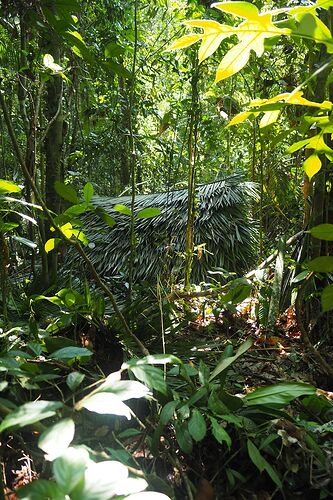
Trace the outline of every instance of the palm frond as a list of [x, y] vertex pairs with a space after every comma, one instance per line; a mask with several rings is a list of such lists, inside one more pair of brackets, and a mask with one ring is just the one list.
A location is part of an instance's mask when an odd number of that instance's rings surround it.
[[[255, 243], [257, 234], [255, 226], [250, 218], [250, 201], [258, 196], [254, 183], [244, 181], [242, 174], [235, 174], [222, 180], [199, 186], [196, 191], [196, 215], [194, 237], [194, 246], [205, 245], [200, 258], [194, 258], [192, 278], [193, 282], [198, 282], [206, 279], [208, 270], [219, 267], [232, 271], [242, 272], [250, 267], [253, 262]], [[137, 242], [134, 259], [134, 277], [135, 281], [156, 279], [157, 275], [168, 276], [173, 273], [180, 278], [184, 260], [182, 256], [185, 249], [185, 235], [187, 216], [187, 190], [179, 190], [170, 192], [135, 196], [135, 213], [145, 208], [154, 207], [161, 209], [161, 214], [153, 218], [137, 220], [135, 227]], [[84, 218], [84, 231], [90, 242], [94, 244], [94, 248], [88, 251], [91, 259], [99, 272], [106, 278], [121, 274], [127, 277], [130, 252], [129, 233], [129, 217], [114, 210], [114, 205], [119, 204], [130, 206], [131, 197], [112, 198], [95, 196], [93, 200], [94, 205], [101, 207], [118, 221], [114, 228], [107, 227], [104, 222], [95, 215], [89, 214]]]

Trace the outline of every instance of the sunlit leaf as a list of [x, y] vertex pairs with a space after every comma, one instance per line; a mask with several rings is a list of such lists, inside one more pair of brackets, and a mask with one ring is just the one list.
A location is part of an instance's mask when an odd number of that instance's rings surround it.
[[0, 425], [0, 432], [13, 427], [21, 428], [39, 421], [43, 419], [48, 418], [55, 415], [56, 411], [64, 405], [58, 401], [47, 401], [39, 400], [33, 402], [25, 403], [9, 414], [4, 418]]
[[51, 69], [54, 73], [58, 73], [63, 71], [63, 67], [62, 67], [58, 64], [54, 62], [54, 59], [52, 55], [50, 54], [45, 54], [43, 58], [43, 63], [46, 68]]
[[245, 112], [242, 112], [233, 117], [231, 121], [228, 123], [227, 127], [228, 127], [242, 123], [248, 119], [254, 113], [247, 111], [243, 111]]
[[89, 182], [88, 181], [85, 185], [83, 190], [84, 198], [87, 203], [91, 203], [90, 202], [94, 193], [94, 189], [92, 184]]
[[0, 194], [4, 194], [8, 193], [19, 192], [23, 189], [22, 188], [12, 182], [2, 179], [0, 179]]
[[71, 418], [67, 418], [60, 421], [42, 433], [38, 441], [38, 447], [42, 449], [47, 455], [47, 459], [52, 461], [53, 460], [64, 452], [72, 441], [74, 437], [75, 430], [75, 426], [74, 422]]
[[159, 208], [155, 208], [151, 207], [153, 208], [146, 208], [139, 211], [136, 216], [137, 219], [146, 219], [150, 218], [155, 217], [161, 214], [161, 210]]
[[277, 111], [272, 111], [266, 112], [260, 121], [259, 126], [261, 127], [259, 128], [264, 128], [276, 122], [279, 116], [280, 112], [280, 110], [275, 110]]
[[317, 154], [312, 154], [307, 158], [303, 164], [303, 168], [305, 172], [308, 176], [310, 181], [314, 175], [320, 171], [322, 163], [320, 159]]
[[315, 394], [315, 388], [309, 384], [299, 382], [284, 382], [259, 388], [252, 392], [246, 395], [243, 399], [249, 406], [258, 405], [265, 405], [277, 407], [283, 407], [288, 404], [294, 399], [302, 395]]
[[45, 252], [47, 253], [53, 250], [61, 241], [61, 239], [59, 238], [52, 238], [48, 240], [47, 241], [44, 246]]
[[114, 210], [125, 215], [131, 216], [132, 215], [132, 211], [126, 206], [121, 204], [117, 204], [113, 207], [113, 211]]
[[76, 447], [70, 447], [65, 450], [62, 455], [55, 459], [52, 465], [53, 473], [58, 485], [59, 485], [65, 493], [70, 493], [84, 477], [85, 471], [91, 462], [88, 451], [82, 447], [74, 448]]
[[131, 418], [131, 413], [129, 407], [124, 403], [121, 400], [118, 396], [112, 393], [106, 392], [99, 392], [87, 397], [82, 400], [76, 405], [76, 409], [80, 409], [83, 407], [90, 411], [95, 412], [101, 414], [112, 414], [116, 415], [125, 416], [129, 421]]
[[186, 35], [178, 39], [174, 42], [172, 44], [168, 49], [170, 51], [176, 50], [188, 47], [202, 38], [200, 35], [194, 34], [190, 34], [192, 35]]
[[221, 360], [213, 371], [211, 375], [209, 380], [211, 381], [212, 380], [221, 373], [233, 363], [239, 357], [245, 353], [251, 347], [253, 342], [251, 338], [249, 337], [238, 349], [235, 355]]

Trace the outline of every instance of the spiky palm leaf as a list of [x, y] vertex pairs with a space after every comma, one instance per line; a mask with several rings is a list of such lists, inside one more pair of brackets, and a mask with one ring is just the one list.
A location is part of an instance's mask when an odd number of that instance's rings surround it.
[[[199, 186], [197, 192], [195, 231], [195, 246], [205, 244], [201, 258], [194, 258], [192, 280], [196, 282], [206, 279], [207, 271], [220, 266], [231, 271], [241, 272], [249, 267], [253, 260], [256, 235], [255, 227], [249, 216], [250, 210], [249, 201], [257, 196], [254, 183], [246, 182], [240, 174], [235, 174], [222, 180]], [[185, 235], [187, 216], [187, 190], [171, 191], [173, 192], [135, 196], [135, 213], [145, 208], [154, 207], [161, 209], [161, 214], [153, 218], [137, 220], [135, 228], [137, 240], [134, 262], [134, 277], [136, 281], [155, 280], [157, 275], [168, 276], [174, 272], [180, 279], [182, 275], [181, 270], [184, 261], [182, 255], [185, 248]], [[96, 245], [89, 252], [90, 258], [100, 273], [106, 277], [122, 274], [127, 277], [130, 252], [129, 233], [129, 217], [113, 210], [114, 205], [119, 204], [130, 206], [130, 197], [109, 198], [96, 196], [93, 200], [94, 204], [103, 208], [118, 222], [113, 229], [106, 227], [105, 223], [96, 216], [90, 214], [84, 220], [84, 231], [90, 242]]]

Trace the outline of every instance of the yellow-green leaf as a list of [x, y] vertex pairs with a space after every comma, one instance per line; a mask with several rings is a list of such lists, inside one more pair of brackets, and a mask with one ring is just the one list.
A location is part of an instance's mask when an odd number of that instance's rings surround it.
[[201, 35], [197, 34], [190, 34], [182, 37], [178, 39], [174, 42], [172, 44], [167, 50], [170, 51], [176, 50], [188, 47], [202, 38]]
[[199, 50], [198, 55], [199, 61], [200, 63], [214, 53], [217, 49], [222, 41], [226, 38], [230, 36], [234, 33], [234, 28], [226, 25], [222, 25], [216, 21], [204, 20], [193, 20], [185, 23], [187, 26], [200, 28], [204, 30], [202, 37], [202, 43]]
[[311, 180], [314, 175], [321, 169], [322, 164], [320, 159], [316, 154], [312, 154], [314, 155], [309, 156], [305, 162], [304, 161], [303, 167], [305, 172], [308, 176], [310, 180]]
[[280, 110], [277, 110], [273, 111], [269, 111], [264, 114], [259, 124], [260, 128], [263, 128], [268, 126], [276, 122], [280, 113]]
[[250, 53], [250, 49], [248, 45], [244, 43], [239, 43], [227, 52], [227, 53], [221, 61], [216, 74], [215, 83], [216, 83], [233, 75], [241, 70], [247, 63], [249, 59]]
[[60, 238], [51, 238], [45, 243], [44, 248], [46, 253], [48, 253], [54, 249], [58, 244], [61, 240]]
[[60, 227], [61, 232], [68, 238], [70, 238], [72, 236], [73, 232], [73, 228], [71, 223], [67, 223]]
[[241, 17], [246, 19], [255, 18], [259, 15], [259, 11], [255, 5], [247, 2], [241, 1], [232, 1], [234, 2], [229, 2], [213, 3], [211, 6], [225, 12], [232, 14], [236, 16]]
[[228, 123], [227, 127], [233, 126], [244, 122], [246, 120], [252, 115], [255, 113], [253, 113], [248, 111], [244, 111], [244, 112], [239, 113]]

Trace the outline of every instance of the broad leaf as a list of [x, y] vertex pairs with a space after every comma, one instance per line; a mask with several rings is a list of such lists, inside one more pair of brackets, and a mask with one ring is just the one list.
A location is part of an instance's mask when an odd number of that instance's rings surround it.
[[290, 403], [294, 399], [300, 396], [305, 395], [314, 394], [316, 390], [313, 386], [305, 383], [290, 382], [286, 382], [263, 387], [257, 389], [251, 393], [248, 394], [242, 399], [245, 400], [249, 406], [258, 405], [264, 405], [276, 407], [283, 407]]
[[193, 444], [191, 436], [188, 430], [187, 424], [183, 422], [184, 423], [177, 423], [175, 424], [176, 436], [177, 441], [181, 449], [184, 453], [189, 454], [191, 453], [193, 448]]
[[248, 439], [247, 444], [248, 452], [250, 457], [252, 461], [256, 466], [261, 473], [264, 469], [268, 473], [271, 478], [280, 489], [282, 488], [282, 483], [277, 473], [271, 465], [266, 460], [261, 454], [259, 450], [252, 441]]
[[221, 444], [224, 442], [226, 443], [229, 449], [230, 449], [232, 442], [230, 437], [226, 430], [221, 426], [215, 418], [211, 417], [210, 418], [212, 433], [217, 441]]
[[73, 347], [69, 346], [71, 347], [65, 347], [56, 351], [51, 354], [50, 353], [50, 358], [66, 360], [83, 357], [88, 356], [92, 356], [93, 352], [90, 350], [86, 348], [82, 348], [73, 346]]
[[202, 440], [205, 436], [207, 431], [207, 428], [205, 419], [198, 409], [194, 409], [191, 417], [188, 424], [188, 429], [191, 436], [194, 440], [198, 442]]
[[141, 366], [131, 367], [130, 369], [137, 378], [150, 388], [154, 389], [163, 394], [167, 394], [167, 385], [165, 380], [163, 371], [160, 369], [151, 365], [143, 365]]
[[169, 401], [162, 409], [160, 415], [160, 422], [162, 425], [166, 425], [173, 417], [176, 407], [178, 403], [177, 401]]
[[55, 181], [54, 187], [57, 194], [68, 201], [73, 202], [71, 203], [77, 204], [79, 201], [79, 199], [76, 192], [72, 186], [70, 185], [65, 184], [59, 181]]
[[122, 401], [125, 401], [134, 398], [140, 398], [145, 397], [150, 394], [149, 389], [144, 385], [139, 382], [131, 380], [108, 381], [106, 380], [97, 390], [97, 392], [110, 392], [117, 395]]
[[87, 465], [91, 463], [88, 451], [83, 447], [70, 447], [60, 456], [53, 462], [52, 466], [53, 474], [58, 484], [65, 493], [70, 493], [83, 478]]
[[43, 500], [47, 499], [58, 500], [64, 500], [64, 493], [60, 488], [55, 482], [42, 479], [38, 479], [40, 480], [35, 480], [19, 489], [16, 493], [20, 500]]
[[58, 409], [62, 408], [63, 404], [60, 402], [38, 400], [38, 401], [31, 402], [24, 404], [6, 416], [1, 423], [0, 428], [0, 432], [14, 427], [21, 428], [34, 423], [38, 422], [43, 419], [48, 418], [55, 415]]
[[303, 164], [303, 167], [305, 172], [309, 178], [310, 181], [314, 175], [320, 171], [322, 163], [320, 159], [317, 154], [312, 154], [307, 158]]
[[73, 392], [77, 389], [82, 382], [85, 377], [86, 376], [82, 373], [78, 372], [73, 372], [69, 374], [66, 379], [66, 383], [69, 388]]
[[55, 249], [60, 242], [61, 242], [61, 238], [52, 238], [48, 240], [47, 240], [44, 246], [45, 252], [47, 253]]
[[320, 224], [310, 229], [309, 232], [313, 237], [323, 240], [328, 241], [333, 241], [333, 224]]
[[179, 365], [183, 364], [181, 360], [177, 357], [171, 354], [158, 354], [154, 355], [149, 355], [145, 357], [138, 359], [133, 359], [126, 362], [122, 365], [121, 369], [123, 370], [137, 366], [148, 364], [164, 365], [169, 363]]
[[139, 211], [136, 216], [137, 219], [146, 219], [158, 216], [159, 214], [160, 216], [161, 210], [158, 208], [146, 208]]
[[89, 182], [87, 182], [84, 187], [83, 192], [84, 198], [86, 202], [86, 203], [90, 203], [91, 200], [94, 193], [94, 189], [92, 184]]
[[132, 216], [132, 212], [131, 209], [124, 205], [120, 204], [116, 204], [112, 209], [118, 212], [128, 216]]
[[74, 422], [71, 418], [67, 418], [60, 421], [42, 433], [38, 441], [38, 447], [42, 449], [47, 455], [47, 459], [52, 461], [53, 460], [64, 452], [72, 441], [74, 437], [75, 430], [75, 426]]
[[79, 410], [83, 407], [90, 411], [95, 412], [101, 414], [110, 414], [124, 416], [129, 420], [131, 419], [131, 412], [128, 406], [124, 403], [121, 400], [118, 396], [112, 393], [106, 392], [99, 392], [86, 397], [80, 401], [76, 405], [76, 409]]

